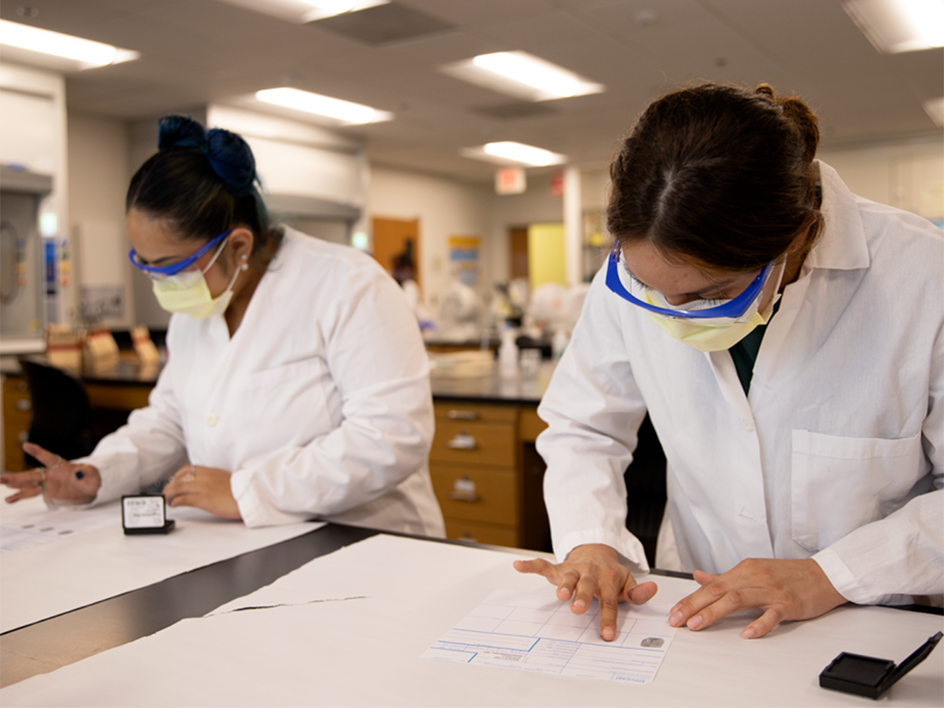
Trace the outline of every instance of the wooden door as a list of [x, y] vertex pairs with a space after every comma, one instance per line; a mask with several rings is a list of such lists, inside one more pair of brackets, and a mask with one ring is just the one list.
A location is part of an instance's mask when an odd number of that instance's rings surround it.
[[510, 279], [529, 278], [529, 262], [528, 227], [517, 227], [510, 230], [510, 245], [511, 249], [510, 258]]
[[405, 251], [407, 247], [407, 241], [412, 241], [412, 246], [414, 262], [414, 279], [417, 285], [423, 286], [421, 281], [419, 225], [419, 220], [400, 220], [376, 217], [372, 219], [373, 239], [373, 254], [375, 258], [387, 272], [392, 272], [394, 258]]

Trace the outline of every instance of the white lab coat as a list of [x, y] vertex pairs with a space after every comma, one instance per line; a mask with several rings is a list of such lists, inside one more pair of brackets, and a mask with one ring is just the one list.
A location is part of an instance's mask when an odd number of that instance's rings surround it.
[[348, 247], [323, 242], [286, 228], [282, 245], [254, 293], [241, 324], [231, 340], [222, 315], [202, 320], [174, 314], [168, 330], [169, 361], [149, 399], [149, 407], [131, 413], [128, 424], [102, 441], [87, 460], [103, 474], [99, 502], [137, 491], [168, 476], [186, 462], [232, 471], [231, 488], [245, 523], [251, 527], [293, 522], [314, 517], [377, 528], [437, 536], [444, 534], [442, 517], [431, 486], [427, 463], [434, 430], [428, 361], [419, 330], [400, 289], [372, 258]]
[[856, 603], [905, 602], [904, 594], [941, 594], [944, 587], [944, 365], [944, 234], [920, 217], [853, 196], [833, 169], [820, 163], [825, 229], [794, 283], [786, 287], [779, 310], [766, 331], [756, 363], [748, 397], [744, 394], [728, 351], [702, 353], [675, 340], [652, 322], [646, 312], [610, 292], [598, 272], [572, 339], [538, 410], [549, 426], [536, 443], [548, 466], [544, 487], [556, 553], [561, 560], [577, 545], [602, 542], [616, 549], [633, 569], [648, 568], [640, 542], [625, 530], [626, 492], [622, 476], [637, 442], [636, 433], [647, 409], [667, 455], [668, 502], [656, 549], [659, 568], [724, 572], [746, 558], [814, 558], [843, 597]]

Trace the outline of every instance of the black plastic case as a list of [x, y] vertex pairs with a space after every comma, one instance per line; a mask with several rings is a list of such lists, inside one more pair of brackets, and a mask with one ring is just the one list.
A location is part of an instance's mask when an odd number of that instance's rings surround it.
[[897, 667], [893, 661], [844, 652], [838, 655], [819, 675], [820, 687], [874, 699], [878, 699], [881, 695], [928, 656], [942, 638], [942, 633], [938, 632]]

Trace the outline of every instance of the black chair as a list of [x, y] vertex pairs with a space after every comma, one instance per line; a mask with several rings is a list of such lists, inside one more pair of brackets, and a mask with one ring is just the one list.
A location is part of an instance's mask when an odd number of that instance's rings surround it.
[[[94, 449], [95, 440], [91, 430], [91, 408], [87, 392], [80, 381], [66, 372], [34, 358], [22, 357], [18, 360], [26, 379], [32, 402], [32, 420], [28, 435], [28, 440], [67, 459], [75, 459], [89, 454]], [[26, 454], [27, 466], [43, 466], [39, 462]]]

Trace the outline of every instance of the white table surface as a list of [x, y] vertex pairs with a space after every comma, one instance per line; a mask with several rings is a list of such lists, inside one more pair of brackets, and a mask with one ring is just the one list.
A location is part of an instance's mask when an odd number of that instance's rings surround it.
[[0, 540], [10, 537], [24, 521], [48, 520], [49, 525], [68, 526], [70, 515], [77, 515], [74, 526], [93, 527], [38, 546], [0, 552], [0, 631], [4, 632], [121, 594], [200, 567], [301, 535], [318, 527], [314, 523], [303, 523], [249, 530], [242, 522], [221, 519], [199, 509], [179, 508], [168, 510], [168, 518], [174, 518], [177, 526], [167, 535], [123, 535], [120, 502], [115, 502], [87, 509], [63, 511], [47, 510], [40, 496], [13, 504], [0, 504]]
[[[679, 630], [653, 682], [642, 686], [535, 674], [498, 668], [446, 663], [420, 658], [421, 653], [496, 589], [554, 592], [542, 578], [520, 575], [510, 566], [516, 554], [380, 535], [314, 560], [259, 591], [223, 606], [206, 617], [187, 619], [153, 635], [0, 690], [0, 705], [14, 706], [657, 706], [868, 706], [871, 700], [819, 688], [818, 673], [842, 650], [899, 662], [944, 625], [944, 617], [876, 607], [841, 607], [816, 620], [785, 624], [763, 639], [743, 640], [739, 633], [753, 615], [732, 616], [701, 632]], [[944, 651], [940, 648], [883, 697], [882, 704], [941, 707], [944, 696]], [[694, 581], [653, 576], [660, 588], [657, 600], [672, 603], [696, 588]], [[280, 606], [232, 612], [240, 607]]]

